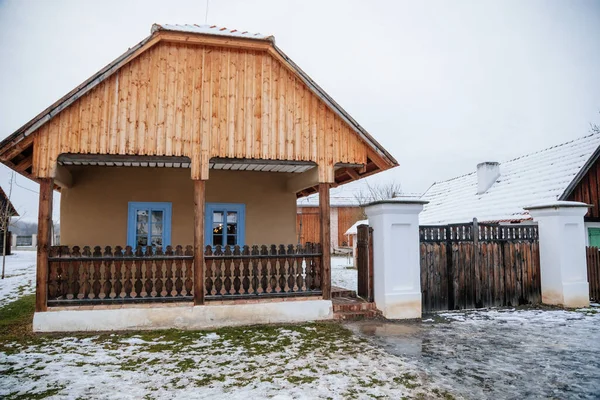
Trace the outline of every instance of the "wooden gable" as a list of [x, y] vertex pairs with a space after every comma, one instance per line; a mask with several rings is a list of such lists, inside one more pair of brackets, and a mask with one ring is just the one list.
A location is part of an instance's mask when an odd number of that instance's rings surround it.
[[600, 221], [600, 160], [595, 154], [594, 156], [593, 161], [585, 173], [566, 197], [565, 200], [581, 202], [592, 205], [585, 216], [587, 220], [593, 220]]
[[[208, 179], [210, 159], [214, 157], [315, 162], [319, 167], [319, 181], [335, 183], [341, 175], [333, 169], [336, 164], [363, 166], [346, 172], [342, 180], [350, 180], [398, 165], [393, 158], [361, 137], [348, 119], [338, 113], [308, 86], [289, 61], [273, 50], [273, 43], [213, 38], [196, 35], [159, 32], [137, 53], [112, 72], [26, 137], [29, 142], [33, 137], [33, 153], [28, 171], [33, 178], [55, 177], [59, 154], [137, 155], [144, 156], [185, 156], [191, 159], [192, 179]], [[0, 158], [10, 166], [15, 151], [0, 149]]]

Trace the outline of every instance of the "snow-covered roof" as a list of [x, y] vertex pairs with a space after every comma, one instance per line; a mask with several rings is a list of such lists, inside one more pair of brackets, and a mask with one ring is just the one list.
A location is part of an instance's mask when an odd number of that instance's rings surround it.
[[173, 31], [191, 33], [233, 37], [254, 39], [261, 40], [268, 40], [274, 43], [274, 36], [270, 35], [265, 35], [258, 33], [250, 33], [246, 31], [239, 31], [235, 29], [230, 29], [213, 25], [167, 24], [158, 24], [154, 23], [152, 27], [151, 33], [161, 30], [168, 31]]
[[420, 224], [441, 224], [466, 222], [476, 218], [480, 221], [507, 221], [531, 219], [524, 207], [564, 199], [576, 178], [580, 177], [583, 169], [588, 165], [600, 145], [600, 134], [595, 133], [550, 148], [500, 163], [500, 175], [488, 190], [481, 194], [477, 194], [477, 173], [475, 172], [445, 181], [434, 183], [421, 198], [428, 201], [420, 215]]
[[[359, 207], [359, 201], [355, 198], [346, 194], [337, 195], [333, 194], [330, 194], [330, 207]], [[319, 197], [318, 193], [304, 197], [297, 200], [297, 207], [319, 207]]]
[[357, 227], [360, 225], [368, 225], [368, 220], [359, 220], [348, 229], [345, 233], [345, 235], [348, 235], [357, 234]]

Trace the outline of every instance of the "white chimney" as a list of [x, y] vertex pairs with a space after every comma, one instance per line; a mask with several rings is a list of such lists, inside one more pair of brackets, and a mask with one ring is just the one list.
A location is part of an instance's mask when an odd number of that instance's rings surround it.
[[493, 185], [500, 175], [500, 164], [497, 162], [482, 162], [477, 165], [477, 194], [483, 194]]

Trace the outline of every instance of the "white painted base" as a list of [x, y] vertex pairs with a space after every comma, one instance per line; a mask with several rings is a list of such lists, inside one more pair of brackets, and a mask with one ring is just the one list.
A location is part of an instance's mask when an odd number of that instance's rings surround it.
[[388, 319], [420, 319], [422, 316], [422, 296], [420, 292], [385, 294], [383, 299], [377, 302], [377, 307], [381, 310], [384, 317]]
[[201, 329], [221, 327], [271, 323], [290, 323], [332, 319], [332, 302], [328, 300], [308, 300], [306, 301], [291, 301], [267, 303], [220, 305], [161, 307], [82, 310], [66, 310], [42, 312], [36, 312], [33, 319], [33, 332], [59, 332], [169, 329], [173, 328], [182, 329]]
[[548, 305], [553, 305], [570, 308], [589, 307], [589, 286], [588, 282], [572, 282], [568, 283], [562, 283], [562, 285], [555, 285], [556, 287], [548, 285], [542, 288], [542, 303]]

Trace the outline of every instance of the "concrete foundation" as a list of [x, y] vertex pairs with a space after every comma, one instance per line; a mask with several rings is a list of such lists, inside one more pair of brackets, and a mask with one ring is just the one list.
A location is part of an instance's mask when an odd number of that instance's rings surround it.
[[97, 306], [86, 309], [61, 309], [35, 313], [33, 321], [33, 332], [40, 332], [113, 331], [134, 330], [170, 329], [170, 328], [196, 330], [221, 327], [273, 323], [291, 323], [333, 319], [332, 302], [328, 300], [308, 300], [302, 301], [260, 302], [249, 304], [239, 304], [194, 306], [190, 304], [183, 304], [140, 306], [133, 305], [116, 308]]

